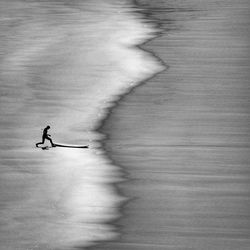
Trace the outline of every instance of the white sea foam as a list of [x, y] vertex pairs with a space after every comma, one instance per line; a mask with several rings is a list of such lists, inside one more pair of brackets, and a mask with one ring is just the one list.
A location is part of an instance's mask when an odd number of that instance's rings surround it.
[[[6, 249], [69, 249], [76, 245], [87, 245], [94, 241], [109, 239], [117, 235], [113, 227], [103, 223], [119, 216], [118, 207], [123, 198], [118, 196], [112, 184], [121, 180], [119, 169], [111, 164], [97, 143], [103, 136], [92, 130], [106, 115], [108, 107], [123, 94], [143, 80], [164, 69], [153, 56], [135, 47], [135, 46], [154, 36], [155, 28], [143, 22], [138, 14], [134, 13], [126, 1], [118, 3], [114, 0], [76, 1], [66, 5], [59, 1], [43, 2], [38, 1], [26, 2], [19, 0], [13, 5], [5, 3], [8, 8], [5, 14], [7, 43], [0, 48], [5, 52], [1, 59], [1, 92], [3, 96], [0, 110], [1, 114], [0, 132], [2, 136], [0, 143], [1, 150], [1, 201], [4, 206], [0, 208], [2, 226], [0, 233], [0, 245]], [[61, 143], [90, 144], [89, 150], [57, 148], [47, 151], [41, 151], [33, 148], [36, 138], [39, 140], [41, 127], [46, 125], [51, 124], [51, 133], [55, 141]], [[14, 12], [19, 15], [12, 18]], [[11, 24], [17, 22], [13, 28]]]

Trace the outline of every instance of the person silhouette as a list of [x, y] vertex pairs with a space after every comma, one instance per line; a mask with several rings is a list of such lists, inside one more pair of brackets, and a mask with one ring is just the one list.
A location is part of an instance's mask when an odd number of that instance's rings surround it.
[[53, 147], [57, 146], [55, 145], [50, 137], [51, 135], [48, 134], [48, 130], [50, 129], [50, 126], [46, 126], [48, 127], [44, 128], [42, 138], [42, 142], [36, 143], [36, 147], [37, 147], [39, 146], [37, 145], [44, 144], [45, 140], [46, 139], [50, 141], [52, 147]]

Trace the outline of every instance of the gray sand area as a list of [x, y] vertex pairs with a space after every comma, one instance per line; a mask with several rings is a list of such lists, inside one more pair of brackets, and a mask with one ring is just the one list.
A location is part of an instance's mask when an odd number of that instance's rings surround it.
[[182, 1], [138, 0], [137, 4], [145, 9], [145, 13], [158, 20], [164, 30], [162, 35], [143, 45], [144, 49], [152, 52], [164, 62], [169, 68], [135, 89], [122, 99], [105, 122], [101, 130], [109, 136], [104, 146], [114, 163], [120, 166], [129, 181], [118, 184], [119, 192], [132, 199], [122, 207], [122, 218], [114, 222], [121, 237], [111, 242], [102, 242], [90, 249], [95, 250], [203, 250], [250, 250], [250, 140], [249, 67], [250, 63], [249, 42], [250, 1], [244, 0], [200, 1], [196, 0]]

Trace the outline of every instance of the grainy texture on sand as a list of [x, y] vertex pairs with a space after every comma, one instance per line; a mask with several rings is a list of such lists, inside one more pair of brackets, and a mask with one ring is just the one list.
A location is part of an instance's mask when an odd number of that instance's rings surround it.
[[186, 250], [190, 249], [205, 250], [246, 250], [250, 248], [250, 140], [249, 67], [250, 63], [249, 50], [249, 2], [245, 0], [233, 1], [154, 1], [138, 0], [138, 5], [145, 8], [152, 18], [157, 18], [164, 29], [163, 35], [145, 44], [143, 48], [152, 52], [163, 60], [170, 68], [155, 77], [123, 98], [104, 124], [102, 131], [109, 136], [105, 144], [106, 149], [115, 164], [121, 166], [128, 175], [128, 181], [119, 185], [120, 192], [133, 199], [123, 207], [123, 217], [117, 222], [122, 236], [117, 241], [102, 243], [90, 249], [115, 250]]

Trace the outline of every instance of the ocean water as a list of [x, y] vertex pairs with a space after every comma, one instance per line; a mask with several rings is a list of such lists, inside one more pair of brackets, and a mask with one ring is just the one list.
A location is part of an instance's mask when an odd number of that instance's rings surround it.
[[[118, 167], [112, 165], [99, 143], [105, 136], [93, 131], [107, 114], [108, 110], [120, 96], [143, 80], [162, 70], [162, 65], [150, 54], [141, 50], [135, 46], [155, 36], [157, 28], [141, 16], [130, 1], [120, 0], [48, 1], [0, 0], [0, 116], [0, 149], [0, 241], [1, 249], [8, 250], [16, 249], [21, 250], [72, 249], [77, 246], [87, 246], [95, 241], [109, 239], [117, 236], [116, 229], [105, 222], [119, 217], [118, 207], [124, 199], [116, 193], [113, 183], [120, 181], [122, 177]], [[51, 126], [50, 133], [54, 142], [82, 145], [90, 145], [90, 149], [75, 149], [55, 148], [45, 151], [35, 148], [35, 143], [41, 140], [42, 127]]]

